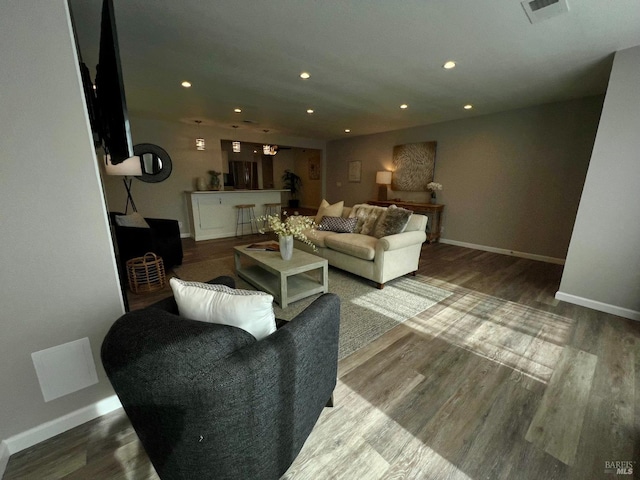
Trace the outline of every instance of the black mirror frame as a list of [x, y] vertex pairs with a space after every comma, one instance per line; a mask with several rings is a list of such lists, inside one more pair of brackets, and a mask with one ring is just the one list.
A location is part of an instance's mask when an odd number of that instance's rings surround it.
[[141, 176], [137, 176], [136, 178], [147, 183], [158, 183], [167, 179], [170, 175], [172, 171], [172, 162], [168, 153], [162, 148], [156, 145], [147, 143], [134, 145], [134, 155], [140, 156], [142, 161], [142, 156], [145, 154], [152, 154], [160, 159], [162, 167], [158, 173], [154, 174], [143, 173]]

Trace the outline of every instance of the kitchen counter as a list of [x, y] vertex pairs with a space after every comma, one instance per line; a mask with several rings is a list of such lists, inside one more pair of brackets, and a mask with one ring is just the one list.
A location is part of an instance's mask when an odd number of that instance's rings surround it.
[[[272, 189], [264, 189], [262, 190], [228, 190], [186, 191], [189, 212], [191, 237], [197, 241], [210, 239], [234, 237], [236, 230], [236, 205], [245, 204], [254, 204], [255, 217], [264, 215], [265, 211], [264, 205], [268, 203], [278, 203], [283, 204], [283, 195], [290, 190]], [[248, 233], [248, 226], [245, 226], [245, 233]]]

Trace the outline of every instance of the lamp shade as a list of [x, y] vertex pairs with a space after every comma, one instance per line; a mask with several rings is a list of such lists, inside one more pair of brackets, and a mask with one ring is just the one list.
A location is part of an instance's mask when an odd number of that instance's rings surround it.
[[376, 174], [376, 182], [377, 184], [386, 185], [390, 185], [392, 182], [392, 172], [388, 171], [378, 171]]
[[131, 176], [142, 176], [142, 166], [140, 157], [136, 156], [130, 157], [118, 164], [114, 165], [112, 164], [110, 155], [105, 155], [105, 173], [108, 175]]

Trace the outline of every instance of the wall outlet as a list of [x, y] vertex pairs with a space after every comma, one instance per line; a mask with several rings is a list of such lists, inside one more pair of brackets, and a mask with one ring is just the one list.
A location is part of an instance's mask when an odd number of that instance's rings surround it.
[[179, 221], [178, 222], [179, 230], [181, 230], [182, 232], [183, 226], [183, 222]]

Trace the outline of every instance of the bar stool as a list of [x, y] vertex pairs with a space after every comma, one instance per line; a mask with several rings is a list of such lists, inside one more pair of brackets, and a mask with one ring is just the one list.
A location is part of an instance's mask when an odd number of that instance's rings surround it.
[[[264, 216], [267, 217], [267, 216], [276, 215], [281, 216], [281, 204], [279, 203], [266, 203], [268, 204], [264, 204]], [[268, 222], [265, 217], [265, 219], [263, 223], [263, 228], [266, 228], [268, 226]]]
[[[254, 225], [256, 222], [255, 214], [254, 210], [255, 204], [241, 204], [235, 206], [236, 210], [236, 237], [244, 237], [244, 225], [249, 224], [251, 228], [251, 233], [258, 233], [254, 231]], [[238, 229], [240, 229], [240, 235], [238, 235]]]

